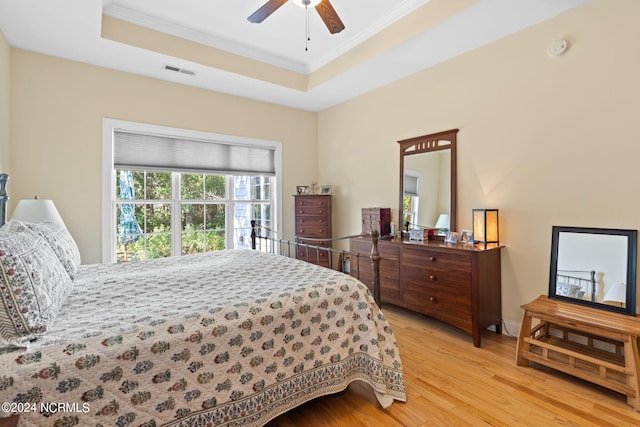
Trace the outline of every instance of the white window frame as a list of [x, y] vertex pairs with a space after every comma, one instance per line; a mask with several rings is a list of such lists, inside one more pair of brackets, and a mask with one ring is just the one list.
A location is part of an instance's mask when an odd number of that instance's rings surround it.
[[[420, 189], [422, 177], [422, 173], [417, 171], [409, 170], [405, 170], [404, 173], [405, 176], [409, 176], [415, 178], [417, 183], [416, 190], [416, 196], [409, 196], [412, 197], [416, 207], [414, 211], [409, 211], [414, 217], [414, 223], [411, 228], [412, 228], [419, 215], [419, 199]], [[404, 218], [406, 213], [409, 213], [403, 209], [402, 216], [402, 220], [401, 218], [402, 224], [400, 225], [404, 230]], [[403, 198], [407, 195], [405, 194], [403, 190]]]
[[[273, 203], [272, 208], [272, 226], [275, 231], [282, 222], [282, 144], [277, 141], [266, 140], [212, 133], [126, 121], [107, 118], [103, 118], [102, 125], [102, 204], [101, 209], [102, 263], [116, 263], [116, 233], [115, 216], [116, 198], [113, 135], [116, 130], [165, 135], [170, 137], [202, 140], [221, 141], [232, 144], [261, 146], [275, 150], [274, 156], [276, 185], [272, 190]], [[177, 220], [179, 227], [180, 215], [173, 215], [174, 224]]]

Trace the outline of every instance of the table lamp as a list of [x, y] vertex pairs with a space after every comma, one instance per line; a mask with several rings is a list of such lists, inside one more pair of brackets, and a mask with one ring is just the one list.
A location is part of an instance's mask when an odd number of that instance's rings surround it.
[[58, 212], [53, 201], [48, 199], [38, 199], [37, 196], [33, 199], [26, 199], [20, 200], [13, 213], [11, 219], [19, 220], [24, 222], [37, 223], [46, 221], [64, 226], [65, 226], [64, 222]]

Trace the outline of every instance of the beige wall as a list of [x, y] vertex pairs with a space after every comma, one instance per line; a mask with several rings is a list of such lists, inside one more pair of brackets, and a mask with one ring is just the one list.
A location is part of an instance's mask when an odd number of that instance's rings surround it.
[[280, 141], [283, 147], [283, 210], [284, 232], [293, 233], [293, 197], [295, 186], [313, 181], [317, 172], [315, 156], [308, 154], [316, 152], [316, 114], [310, 113], [102, 68], [14, 49], [12, 53], [12, 141], [11, 212], [17, 200], [35, 196], [53, 199], [80, 248], [84, 263], [101, 261], [101, 236], [100, 223], [101, 201], [101, 134], [103, 118], [109, 118], [232, 135]]
[[[472, 208], [500, 208], [501, 241], [506, 247], [502, 257], [503, 319], [519, 324], [522, 313], [520, 305], [548, 291], [551, 227], [558, 225], [640, 229], [639, 167], [640, 151], [640, 50], [633, 44], [640, 39], [640, 2], [633, 0], [595, 0], [581, 8], [370, 93], [319, 114], [319, 183], [333, 185], [337, 195], [334, 216], [334, 236], [359, 232], [361, 207], [392, 207], [395, 222], [398, 218], [398, 140], [458, 127], [458, 229], [470, 229]], [[546, 44], [558, 37], [568, 38], [571, 46], [565, 55], [551, 60], [546, 53]]]
[[10, 173], [10, 152], [9, 148], [10, 134], [10, 76], [11, 50], [1, 30], [0, 31], [0, 173]]

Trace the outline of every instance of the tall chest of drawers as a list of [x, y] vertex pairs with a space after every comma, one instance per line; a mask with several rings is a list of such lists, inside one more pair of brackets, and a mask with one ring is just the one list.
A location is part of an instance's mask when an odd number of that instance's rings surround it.
[[[407, 241], [395, 238], [388, 240], [380, 240], [378, 244], [380, 255], [380, 281], [381, 299], [383, 303], [391, 303], [432, 317], [452, 325], [472, 335], [474, 346], [480, 347], [482, 332], [494, 324], [497, 333], [501, 333], [501, 282], [500, 245], [473, 245], [453, 244], [432, 240], [423, 242]], [[367, 238], [352, 238], [350, 242], [350, 251], [368, 256], [371, 250], [371, 240]], [[360, 280], [371, 286], [371, 276], [369, 263], [359, 262]], [[352, 268], [352, 275], [358, 274], [358, 268]]]
[[[331, 247], [330, 242], [319, 242], [311, 240], [306, 240], [303, 238], [322, 239], [327, 239], [332, 237], [331, 226], [331, 195], [295, 195], [295, 233], [301, 243], [307, 243], [311, 245], [327, 247]], [[305, 260], [311, 263], [317, 264], [327, 267], [329, 264], [329, 257], [327, 252], [302, 246], [297, 247], [297, 258]]]

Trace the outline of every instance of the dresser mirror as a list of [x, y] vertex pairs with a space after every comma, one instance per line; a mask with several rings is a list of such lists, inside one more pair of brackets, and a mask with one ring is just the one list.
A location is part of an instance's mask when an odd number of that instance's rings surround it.
[[552, 226], [552, 237], [551, 262], [549, 290], [549, 297], [573, 303], [585, 305], [633, 316], [635, 315], [636, 292], [636, 262], [637, 230], [608, 229]]
[[458, 129], [445, 131], [398, 141], [400, 145], [400, 167], [399, 210], [402, 220], [400, 226], [405, 230], [429, 228], [439, 229], [443, 235], [448, 230], [456, 231], [456, 141]]

